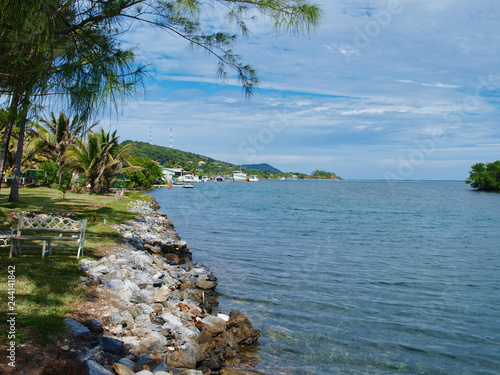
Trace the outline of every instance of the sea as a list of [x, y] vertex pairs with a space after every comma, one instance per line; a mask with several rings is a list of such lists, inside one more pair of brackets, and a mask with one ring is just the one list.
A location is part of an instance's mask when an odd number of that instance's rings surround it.
[[253, 371], [265, 374], [500, 374], [500, 194], [474, 191], [462, 181], [294, 181], [262, 180], [256, 183], [212, 182], [195, 184], [193, 189], [163, 188], [150, 191], [193, 253], [193, 260], [207, 264], [218, 279], [219, 309], [225, 311], [237, 310], [247, 315], [262, 335], [254, 352]]

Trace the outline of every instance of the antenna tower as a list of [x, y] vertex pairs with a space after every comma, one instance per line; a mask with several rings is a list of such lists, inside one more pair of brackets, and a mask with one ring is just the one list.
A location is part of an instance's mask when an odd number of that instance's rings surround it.
[[173, 131], [171, 127], [170, 130], [170, 149], [173, 149]]
[[149, 139], [149, 144], [152, 144], [152, 127], [150, 124]]

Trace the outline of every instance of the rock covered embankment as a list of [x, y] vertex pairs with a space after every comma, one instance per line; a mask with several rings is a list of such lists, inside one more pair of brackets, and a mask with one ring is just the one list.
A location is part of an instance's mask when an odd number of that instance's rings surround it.
[[217, 284], [216, 278], [205, 265], [191, 261], [192, 256], [185, 242], [181, 241], [166, 215], [157, 212], [154, 205], [139, 201], [132, 203], [131, 210], [141, 214], [140, 218], [116, 227], [130, 245], [99, 260], [81, 260], [81, 270], [85, 273], [84, 284], [101, 287], [113, 292], [115, 307], [109, 308], [102, 322], [90, 318], [84, 326], [70, 318], [65, 321], [74, 334], [79, 336], [94, 335], [91, 348], [81, 353], [77, 359], [83, 362], [88, 374], [132, 374], [139, 370], [141, 375], [187, 374], [213, 373], [220, 369], [223, 362], [237, 354], [239, 345], [254, 343], [261, 334], [251, 326], [249, 319], [238, 312], [211, 314], [217, 302], [213, 294]]

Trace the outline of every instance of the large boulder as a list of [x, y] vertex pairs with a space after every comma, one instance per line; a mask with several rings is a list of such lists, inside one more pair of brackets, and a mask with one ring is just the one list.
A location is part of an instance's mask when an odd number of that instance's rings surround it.
[[171, 287], [167, 285], [163, 285], [154, 293], [154, 297], [161, 301], [165, 301], [169, 299], [172, 292]]
[[75, 336], [79, 337], [85, 335], [90, 335], [91, 333], [89, 329], [85, 326], [79, 322], [71, 318], [64, 318], [63, 322]]
[[166, 354], [164, 361], [168, 366], [179, 368], [195, 369], [197, 361], [197, 351], [194, 345], [186, 344], [179, 347], [172, 352]]
[[123, 342], [112, 337], [106, 336], [101, 337], [98, 341], [103, 350], [106, 352], [114, 354], [120, 354], [125, 348], [125, 346]]
[[92, 360], [87, 360], [83, 362], [83, 367], [86, 372], [87, 375], [115, 375], [110, 371], [108, 370], [98, 363]]
[[153, 285], [153, 280], [152, 276], [148, 273], [144, 272], [138, 272], [135, 276], [135, 283], [140, 289], [144, 289], [145, 288], [149, 285]]
[[227, 323], [228, 331], [232, 333], [239, 344], [243, 344], [248, 345], [254, 343], [260, 336], [260, 332], [257, 330], [252, 328], [252, 325], [249, 319], [244, 315], [240, 313], [235, 311], [230, 311], [229, 319]]
[[135, 373], [132, 368], [123, 364], [117, 362], [113, 364], [113, 368], [117, 375], [134, 375]]
[[221, 318], [217, 316], [210, 315], [202, 319], [201, 321], [203, 324], [203, 329], [209, 332], [212, 336], [213, 337], [215, 337], [219, 335], [226, 330], [226, 321]]
[[133, 292], [131, 297], [130, 298], [130, 302], [138, 304], [141, 303], [149, 303], [149, 296], [146, 292], [142, 291], [138, 291], [140, 292]]

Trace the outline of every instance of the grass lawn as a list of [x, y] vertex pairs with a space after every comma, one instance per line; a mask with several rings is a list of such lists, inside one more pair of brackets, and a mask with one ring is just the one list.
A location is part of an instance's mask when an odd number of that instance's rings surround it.
[[[44, 341], [49, 335], [61, 332], [64, 328], [61, 320], [80, 302], [85, 290], [79, 286], [79, 263], [76, 257], [77, 249], [54, 249], [52, 254], [41, 260], [41, 247], [23, 248], [23, 254], [9, 258], [9, 247], [2, 247], [0, 251], [0, 324], [0, 342], [7, 342], [7, 313], [11, 307], [16, 314], [16, 341], [21, 343], [31, 337]], [[8, 203], [9, 189], [3, 188], [0, 193], [0, 229], [6, 229], [17, 226], [17, 222], [12, 213], [26, 211], [44, 213], [71, 213], [76, 220], [89, 218], [85, 238], [85, 257], [92, 258], [94, 251], [101, 247], [113, 246], [120, 235], [110, 225], [129, 220], [135, 216], [128, 212], [126, 204], [130, 201], [140, 199], [149, 200], [148, 196], [142, 193], [126, 193], [122, 200], [117, 200], [113, 194], [100, 195], [85, 193], [77, 194], [71, 191], [64, 195], [56, 188], [37, 187], [20, 189], [20, 202]], [[15, 294], [9, 294], [8, 280], [9, 270], [14, 270], [15, 280]]]

